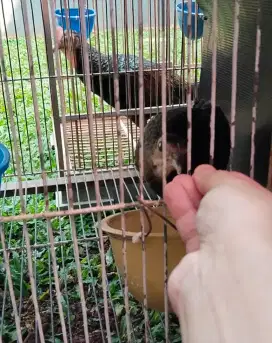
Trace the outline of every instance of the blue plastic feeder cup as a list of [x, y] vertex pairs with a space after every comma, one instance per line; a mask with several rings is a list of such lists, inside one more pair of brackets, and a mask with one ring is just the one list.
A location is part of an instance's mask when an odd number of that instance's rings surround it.
[[[197, 17], [197, 33], [196, 30], [195, 20], [196, 16], [196, 2], [192, 0], [191, 5], [191, 37], [193, 40], [201, 38], [203, 36], [204, 20], [204, 14], [200, 8], [198, 6]], [[178, 21], [180, 28], [186, 37], [189, 38], [188, 25], [189, 10], [188, 9], [188, 1], [184, 1], [184, 2], [178, 4], [176, 8], [177, 11]]]
[[[80, 9], [78, 8], [70, 8], [68, 11], [67, 18], [69, 21], [70, 29], [79, 33], [81, 32], [80, 23]], [[88, 39], [89, 38], [94, 26], [94, 21], [96, 14], [95, 10], [91, 9], [85, 9], [86, 34], [86, 38]], [[55, 14], [57, 22], [57, 24], [63, 28], [63, 30], [66, 30], [66, 10], [64, 9], [57, 9], [56, 11], [55, 9]]]
[[1, 183], [2, 177], [6, 170], [8, 169], [10, 160], [10, 154], [8, 150], [4, 145], [0, 143], [0, 190], [1, 188]]

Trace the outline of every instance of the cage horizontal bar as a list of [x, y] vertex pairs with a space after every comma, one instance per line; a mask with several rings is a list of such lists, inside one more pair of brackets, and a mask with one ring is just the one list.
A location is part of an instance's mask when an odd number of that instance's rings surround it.
[[[77, 241], [79, 244], [83, 244], [89, 242], [95, 241], [99, 241], [99, 237], [95, 236], [97, 237], [90, 237], [82, 238], [78, 238]], [[45, 244], [40, 244], [30, 245], [30, 248], [33, 250], [50, 247], [52, 245], [49, 243], [43, 243]], [[4, 250], [8, 252], [15, 251], [19, 252], [20, 251], [26, 250], [26, 248], [25, 246], [23, 247], [10, 248], [0, 249], [0, 253], [2, 253]], [[61, 246], [73, 243], [73, 241], [71, 240], [66, 240], [64, 241], [54, 242], [54, 247]], [[109, 237], [106, 236], [103, 236], [104, 241], [105, 240]]]
[[[113, 109], [112, 111], [102, 112], [95, 112], [95, 117], [112, 117], [114, 116], [118, 117], [125, 116], [131, 117], [129, 116], [134, 116], [135, 114], [139, 115], [140, 113], [140, 109], [138, 108], [134, 108], [136, 109], [125, 109], [119, 110], [119, 114]], [[66, 114], [66, 120], [69, 121], [88, 118], [88, 114], [87, 113], [86, 113], [79, 114], [75, 114], [69, 115], [71, 114]], [[158, 106], [154, 107], [145, 107], [143, 111], [144, 114], [155, 113], [161, 113], [162, 111], [162, 106]], [[166, 105], [166, 109], [182, 107], [188, 106], [184, 103], [180, 104]]]
[[[26, 77], [18, 78], [7, 77], [7, 79], [3, 79], [1, 82], [3, 83], [8, 82], [15, 82], [28, 81], [30, 80], [29, 76], [27, 79]], [[188, 67], [185, 63], [184, 65], [181, 69], [181, 67], [177, 65], [173, 67], [170, 67], [166, 68], [166, 71], [188, 71]], [[38, 80], [43, 80], [56, 79], [58, 75], [48, 75], [46, 76], [37, 76], [33, 79]], [[66, 73], [60, 76], [62, 79], [73, 78], [80, 76], [87, 76], [84, 74], [72, 74]], [[106, 76], [115, 74], [113, 73], [115, 72], [103, 72], [99, 73], [90, 73], [89, 76], [97, 76], [102, 75], [100, 76], [106, 75]], [[124, 71], [117, 73], [119, 74], [134, 74], [136, 70], [126, 70]], [[199, 64], [189, 67], [190, 70], [194, 70], [201, 69], [201, 66], [202, 65]], [[148, 72], [153, 72], [162, 71], [162, 70], [157, 68], [154, 68], [150, 69], [146, 69], [143, 71]]]
[[[116, 205], [104, 205], [106, 206], [99, 205], [91, 207], [78, 209], [73, 209], [61, 211], [57, 211], [45, 212], [33, 214], [23, 214], [12, 216], [6, 217], [0, 216], [0, 222], [4, 223], [18, 221], [25, 221], [39, 219], [49, 219], [57, 217], [70, 216], [74, 216], [83, 214], [96, 213], [104, 211], [104, 212], [118, 210], [126, 209], [134, 207], [138, 207], [143, 206], [138, 202], [126, 203], [120, 203]], [[145, 204], [149, 206], [158, 206], [164, 203], [160, 200], [145, 200]]]
[[[35, 194], [44, 193], [44, 185], [42, 179], [37, 179], [39, 180], [22, 181], [22, 187], [24, 195], [29, 194]], [[48, 178], [46, 184], [48, 192], [52, 192], [66, 190], [68, 183], [67, 176], [62, 177], [54, 178]], [[18, 182], [3, 182], [1, 185], [0, 197], [4, 195], [8, 197], [9, 196], [19, 195]], [[75, 175], [71, 176], [71, 184], [77, 184], [77, 185], [89, 183], [93, 184], [95, 180], [94, 172], [92, 172], [79, 175]], [[112, 168], [111, 170], [103, 169], [98, 172], [98, 181], [111, 180], [113, 175], [115, 179], [118, 179], [119, 173], [119, 168]], [[138, 178], [138, 175], [134, 167], [129, 167], [124, 170], [124, 179]]]

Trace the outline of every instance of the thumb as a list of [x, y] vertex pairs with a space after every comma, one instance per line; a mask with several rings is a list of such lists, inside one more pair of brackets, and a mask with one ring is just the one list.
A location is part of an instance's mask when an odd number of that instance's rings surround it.
[[196, 168], [193, 178], [196, 187], [203, 196], [196, 217], [196, 226], [200, 242], [208, 242], [214, 246], [221, 240], [225, 244], [250, 240], [267, 241], [271, 242], [272, 234], [271, 228], [272, 216], [271, 208], [272, 204], [272, 194], [266, 189], [256, 182], [245, 175], [237, 172], [217, 171], [211, 166], [204, 165]]
[[198, 190], [203, 196], [212, 189], [221, 185], [237, 186], [242, 184], [254, 187], [262, 191], [269, 193], [268, 191], [255, 181], [249, 177], [241, 173], [233, 171], [229, 172], [230, 171], [216, 170], [212, 165], [202, 165], [197, 167], [193, 175], [193, 179]]

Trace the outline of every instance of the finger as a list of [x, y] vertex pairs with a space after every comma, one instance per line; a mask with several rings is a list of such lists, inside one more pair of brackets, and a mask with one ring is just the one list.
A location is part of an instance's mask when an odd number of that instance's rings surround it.
[[202, 195], [198, 190], [196, 186], [194, 181], [190, 175], [179, 175], [175, 177], [172, 182], [176, 185], [182, 185], [182, 186], [187, 194], [189, 199], [190, 199], [195, 209], [197, 209], [203, 196]]
[[188, 212], [193, 209], [197, 209], [202, 197], [195, 184], [191, 176], [182, 174], [184, 175], [179, 175], [175, 177], [173, 181], [167, 184], [165, 188], [164, 197], [165, 202], [173, 218], [176, 220], [183, 216]]
[[187, 175], [179, 175], [170, 183], [166, 185], [164, 195], [164, 199], [169, 210], [172, 216], [176, 221], [176, 225], [182, 239], [186, 246], [186, 251], [189, 252], [195, 251], [199, 249], [199, 241], [196, 229], [195, 218], [196, 220], [196, 212], [198, 208], [202, 196], [198, 191], [191, 176]]
[[261, 185], [249, 177], [241, 173], [233, 171], [231, 172], [226, 171], [218, 170], [209, 165], [202, 165], [197, 167], [193, 175], [193, 179], [198, 190], [203, 196], [209, 191], [214, 188], [220, 185], [232, 185], [234, 186], [239, 184], [242, 182], [257, 188], [265, 190]]
[[195, 251], [199, 250], [200, 246], [200, 242], [199, 235], [196, 228], [196, 218], [197, 210], [193, 209], [192, 209], [182, 216], [176, 221], [176, 225], [182, 240], [185, 244], [186, 249], [186, 253], [194, 252]]

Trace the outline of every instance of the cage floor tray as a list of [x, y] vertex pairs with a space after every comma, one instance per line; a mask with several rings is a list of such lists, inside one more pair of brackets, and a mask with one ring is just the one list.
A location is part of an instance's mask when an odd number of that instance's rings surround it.
[[[95, 153], [96, 166], [99, 168], [104, 168], [119, 166], [118, 132], [117, 127], [117, 121], [116, 117], [94, 117], [93, 134], [93, 138]], [[69, 158], [70, 168], [74, 171], [87, 170], [92, 169], [91, 136], [88, 119], [67, 120], [65, 130], [68, 143]], [[131, 120], [124, 116], [120, 118], [121, 133], [120, 131], [123, 159], [123, 165], [130, 165], [134, 163], [134, 152], [137, 141], [139, 137], [139, 129]], [[64, 136], [63, 127], [61, 128], [62, 136], [62, 143], [63, 151], [65, 151]], [[65, 170], [67, 166], [67, 161], [64, 160]]]

